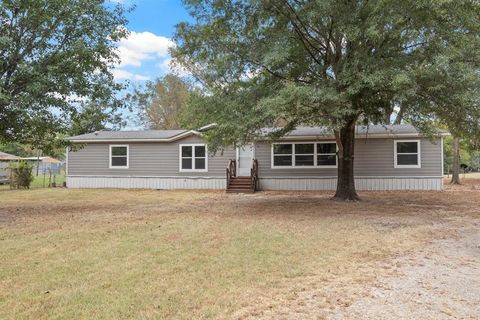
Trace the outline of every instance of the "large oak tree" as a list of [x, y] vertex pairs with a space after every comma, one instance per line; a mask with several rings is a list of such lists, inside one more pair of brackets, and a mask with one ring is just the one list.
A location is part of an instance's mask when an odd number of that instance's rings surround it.
[[466, 119], [477, 121], [479, 106], [474, 102], [479, 80], [478, 67], [480, 48], [480, 6], [478, 1], [386, 0], [261, 0], [239, 1], [215, 0], [184, 0], [185, 4], [193, 18], [193, 23], [182, 23], [177, 26], [175, 39], [178, 46], [172, 50], [175, 58], [196, 77], [205, 88], [205, 94], [192, 99], [191, 112], [195, 112], [197, 125], [216, 121], [218, 127], [207, 134], [212, 144], [244, 143], [258, 136], [262, 126], [279, 127], [272, 136], [279, 136], [300, 125], [325, 125], [332, 130], [338, 145], [338, 181], [335, 199], [358, 200], [354, 182], [354, 136], [356, 123], [384, 123], [396, 109], [401, 109], [402, 118], [425, 130], [433, 119], [448, 119], [454, 127], [460, 129], [467, 125]]
[[0, 0], [0, 141], [15, 141], [31, 143], [39, 136], [47, 136], [68, 128], [70, 119], [75, 117], [80, 102], [86, 99], [102, 106], [115, 109], [120, 103], [115, 94], [122, 87], [115, 83], [110, 68], [119, 61], [115, 49], [117, 41], [126, 35], [124, 11], [122, 6], [99, 0]]

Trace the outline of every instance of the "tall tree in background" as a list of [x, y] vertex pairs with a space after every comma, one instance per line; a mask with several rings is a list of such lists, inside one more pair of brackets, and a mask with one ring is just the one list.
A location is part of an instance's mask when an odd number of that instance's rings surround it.
[[115, 42], [126, 36], [124, 10], [121, 6], [98, 0], [40, 0], [36, 1], [22, 0], [0, 0], [0, 141], [32, 142], [37, 139], [38, 133], [45, 132], [49, 134], [68, 129], [68, 121], [75, 112], [80, 97], [98, 101], [102, 105], [115, 109], [121, 103], [114, 95], [122, 86], [115, 83], [109, 67], [119, 61], [115, 49]]
[[152, 82], [147, 82], [144, 88], [136, 88], [130, 98], [133, 107], [131, 107], [137, 114], [142, 126], [149, 129], [177, 129], [181, 127], [181, 121], [182, 115], [190, 95], [193, 90], [190, 84], [177, 75], [169, 74]]
[[110, 130], [117, 130], [126, 125], [125, 121], [122, 116], [122, 114], [113, 110], [106, 111], [104, 106], [94, 101], [86, 101], [81, 103], [80, 110], [71, 118], [71, 126], [67, 132], [71, 135], [79, 135], [107, 129]]
[[272, 0], [236, 1], [212, 0], [184, 0], [185, 5], [195, 22], [178, 24], [175, 37], [177, 45], [172, 51], [174, 57], [201, 82], [206, 90], [206, 94], [193, 96], [190, 108], [191, 124], [198, 125], [214, 122], [219, 124], [217, 128], [208, 132], [206, 136], [213, 146], [251, 141], [261, 133], [260, 129], [266, 126], [275, 127], [280, 118], [286, 125], [274, 131], [271, 137], [281, 136], [299, 125], [323, 125], [329, 127], [335, 136], [338, 147], [338, 180], [334, 200], [358, 200], [354, 180], [354, 168], [355, 124], [384, 122], [396, 104], [402, 107], [402, 117], [426, 132], [434, 118], [446, 119], [458, 129], [468, 124], [464, 120], [478, 121], [479, 106], [473, 97], [480, 80], [476, 69], [480, 60], [480, 4], [476, 1], [385, 0], [313, 1]]

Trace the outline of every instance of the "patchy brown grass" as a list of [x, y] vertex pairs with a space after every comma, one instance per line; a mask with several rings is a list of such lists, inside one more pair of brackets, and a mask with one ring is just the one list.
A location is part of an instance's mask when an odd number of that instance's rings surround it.
[[317, 192], [262, 192], [251, 195], [229, 195], [222, 192], [128, 190], [91, 190], [47, 189], [24, 191], [4, 191], [0, 196], [0, 318], [82, 318], [86, 319], [97, 318], [246, 318], [264, 316], [281, 317], [283, 312], [296, 312], [301, 319], [309, 312], [309, 301], [301, 298], [303, 292], [315, 290], [316, 316], [321, 316], [320, 310], [350, 305], [354, 299], [364, 293], [364, 285], [375, 281], [378, 277], [395, 272], [386, 261], [413, 251], [437, 238], [455, 236], [455, 231], [445, 227], [451, 220], [479, 218], [478, 205], [480, 191], [478, 179], [460, 187], [449, 187], [443, 192], [364, 192], [360, 203], [341, 203], [329, 201], [331, 193]]

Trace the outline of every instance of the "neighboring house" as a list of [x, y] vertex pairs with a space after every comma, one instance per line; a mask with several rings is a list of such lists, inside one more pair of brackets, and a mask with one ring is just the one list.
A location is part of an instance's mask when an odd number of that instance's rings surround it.
[[20, 160], [20, 157], [3, 152], [0, 151], [0, 184], [8, 183], [10, 180], [9, 176], [10, 176], [9, 170], [8, 169], [10, 162]]
[[22, 160], [31, 161], [34, 165], [33, 172], [36, 173], [37, 171], [37, 165], [38, 167], [38, 173], [41, 174], [60, 174], [64, 164], [63, 162], [57, 159], [48, 156], [44, 156], [38, 157], [35, 156], [31, 157], [27, 157], [21, 158]]
[[[337, 165], [335, 138], [322, 127], [300, 127], [275, 142], [259, 141], [242, 148], [229, 148], [215, 155], [208, 154], [208, 147], [202, 139], [202, 132], [193, 130], [106, 131], [102, 131], [68, 138], [72, 143], [84, 145], [76, 151], [67, 151], [67, 188], [138, 188], [171, 189], [241, 189], [248, 191], [253, 189], [268, 190], [332, 190], [336, 188]], [[430, 139], [423, 136], [411, 125], [379, 126], [357, 126], [354, 169], [358, 190], [441, 190], [443, 183], [443, 136], [448, 133], [441, 133]]]

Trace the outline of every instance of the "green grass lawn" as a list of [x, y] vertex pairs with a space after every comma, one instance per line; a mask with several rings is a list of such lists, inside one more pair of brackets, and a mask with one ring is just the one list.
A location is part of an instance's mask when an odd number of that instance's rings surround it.
[[[55, 181], [54, 179], [54, 175], [50, 176], [49, 174], [39, 174], [37, 177], [34, 173], [34, 179], [31, 184], [30, 188], [34, 189], [35, 188], [39, 188], [48, 187], [49, 183], [49, 181], [53, 182], [54, 181], [56, 182], [56, 186], [59, 187], [63, 186], [63, 182], [65, 181], [65, 175], [63, 171], [61, 174], [55, 175]], [[6, 190], [10, 189], [9, 185], [7, 184], [3, 184], [5, 185], [0, 185], [0, 190]]]
[[259, 316], [277, 308], [287, 307], [292, 310], [306, 307], [297, 300], [302, 291], [313, 290], [324, 308], [347, 303], [361, 292], [360, 285], [373, 282], [378, 275], [389, 271], [376, 266], [380, 262], [421, 246], [435, 236], [447, 236], [447, 231], [438, 232], [436, 225], [447, 215], [456, 214], [437, 209], [461, 200], [461, 208], [477, 207], [472, 193], [462, 194], [462, 200], [455, 191], [444, 193], [364, 193], [362, 203], [336, 203], [329, 200], [330, 193], [287, 193], [273, 192], [250, 195], [228, 195], [222, 192], [123, 190], [73, 190], [61, 188], [5, 191], [0, 198], [0, 319], [217, 319]]
[[38, 176], [34, 175], [34, 180], [32, 181], [31, 188], [37, 188], [48, 187], [50, 180], [51, 182], [55, 181], [57, 186], [62, 186], [64, 181], [65, 181], [65, 174], [62, 172], [61, 174], [55, 175], [51, 175], [47, 174], [43, 175], [44, 174], [39, 174]]

